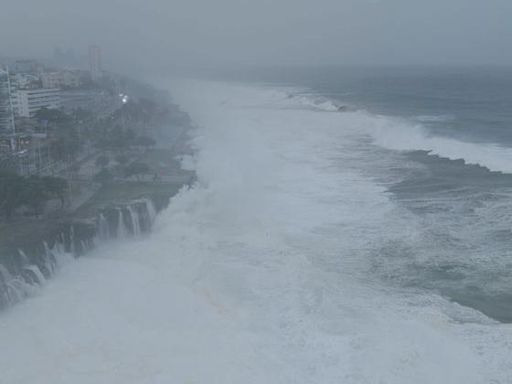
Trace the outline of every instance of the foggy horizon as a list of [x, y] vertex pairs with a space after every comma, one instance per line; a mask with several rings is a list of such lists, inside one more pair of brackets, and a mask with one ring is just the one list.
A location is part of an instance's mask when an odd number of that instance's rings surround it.
[[94, 1], [84, 2], [23, 0], [4, 4], [0, 16], [0, 36], [7, 37], [0, 40], [0, 56], [49, 57], [55, 48], [72, 49], [78, 54], [85, 54], [88, 45], [95, 44], [103, 47], [105, 66], [128, 72], [163, 71], [169, 68], [202, 68], [282, 66], [451, 66], [512, 65], [512, 51], [506, 48], [512, 36], [512, 3], [499, 0], [492, 0], [484, 3], [476, 0], [431, 1], [427, 2], [396, 0], [385, 1], [373, 0], [325, 0], [313, 3], [304, 0], [258, 1], [172, 1], [154, 0], [143, 3], [135, 1]]

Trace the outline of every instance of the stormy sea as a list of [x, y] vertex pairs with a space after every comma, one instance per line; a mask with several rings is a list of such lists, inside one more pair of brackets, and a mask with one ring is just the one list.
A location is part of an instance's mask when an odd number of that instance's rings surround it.
[[326, 69], [265, 70], [248, 76], [235, 75], [223, 80], [158, 81], [190, 115], [195, 125], [189, 133], [192, 154], [180, 158], [183, 168], [194, 170], [198, 179], [193, 186], [183, 188], [157, 218], [152, 233], [142, 238], [110, 243], [77, 260], [65, 262], [57, 276], [29, 299], [0, 314], [0, 383], [78, 384], [179, 383], [388, 383], [512, 383], [512, 126], [512, 71], [501, 69]]

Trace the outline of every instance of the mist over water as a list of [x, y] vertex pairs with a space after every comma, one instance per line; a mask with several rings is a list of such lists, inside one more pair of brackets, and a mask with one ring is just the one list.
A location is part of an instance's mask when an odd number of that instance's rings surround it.
[[1, 379], [8, 383], [277, 383], [502, 383], [512, 382], [512, 329], [468, 307], [464, 307], [418, 285], [411, 288], [386, 283], [383, 274], [407, 277], [403, 262], [392, 263], [397, 249], [406, 249], [424, 241], [424, 220], [390, 197], [388, 188], [404, 180], [404, 175], [422, 167], [379, 141], [380, 120], [358, 111], [340, 113], [293, 96], [294, 89], [196, 82], [169, 85], [178, 101], [198, 125], [190, 135], [195, 154], [182, 162], [197, 172], [197, 184], [180, 192], [156, 221], [154, 232], [146, 238], [108, 245], [64, 267], [57, 278], [48, 282], [39, 294], [0, 316], [0, 360]]

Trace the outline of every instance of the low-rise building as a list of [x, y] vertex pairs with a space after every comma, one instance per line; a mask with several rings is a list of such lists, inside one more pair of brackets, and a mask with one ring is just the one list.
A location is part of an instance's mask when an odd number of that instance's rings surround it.
[[42, 88], [44, 89], [38, 89], [18, 90], [18, 115], [22, 117], [33, 117], [38, 110], [42, 108], [55, 109], [60, 107], [61, 103], [60, 90], [55, 88], [48, 89]]

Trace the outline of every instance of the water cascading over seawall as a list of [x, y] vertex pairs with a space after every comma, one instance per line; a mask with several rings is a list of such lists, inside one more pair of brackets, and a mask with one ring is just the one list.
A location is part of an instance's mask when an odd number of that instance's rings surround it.
[[151, 199], [145, 198], [105, 208], [98, 212], [96, 217], [86, 220], [73, 220], [62, 225], [61, 230], [52, 237], [43, 241], [38, 248], [29, 252], [19, 249], [4, 257], [4, 263], [0, 265], [0, 310], [7, 308], [34, 294], [39, 289], [58, 272], [59, 266], [68, 261], [86, 254], [90, 250], [106, 242], [135, 237], [149, 233], [156, 217], [156, 209]]

